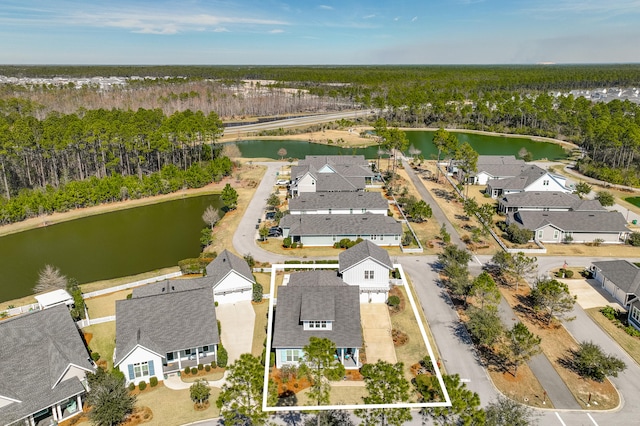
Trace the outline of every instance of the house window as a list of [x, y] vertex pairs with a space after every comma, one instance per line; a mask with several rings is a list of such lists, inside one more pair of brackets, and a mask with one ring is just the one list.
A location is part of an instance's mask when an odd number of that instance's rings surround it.
[[549, 180], [543, 180], [543, 186], [548, 186], [549, 184]]
[[543, 235], [544, 231], [542, 230], [538, 230], [537, 233], [537, 237], [538, 239], [542, 239], [543, 237]]
[[144, 362], [140, 363], [134, 364], [134, 374], [135, 378], [141, 378], [139, 377], [149, 376], [149, 369], [148, 362]]
[[295, 362], [299, 361], [300, 356], [299, 355], [299, 350], [295, 349], [289, 349], [285, 351], [285, 360], [288, 362]]
[[204, 352], [208, 352], [209, 350], [209, 346], [207, 345], [208, 346], [203, 346], [203, 350]]
[[167, 361], [173, 361], [174, 359], [174, 353], [172, 352], [166, 354]]
[[376, 240], [377, 238], [377, 236], [376, 235], [372, 235], [371, 238], [371, 240]]
[[635, 307], [632, 307], [631, 314], [632, 319], [635, 320], [636, 323], [640, 324], [640, 310]]
[[191, 355], [191, 349], [186, 349], [185, 352], [186, 355]]
[[372, 270], [365, 270], [364, 273], [364, 279], [367, 280], [373, 280], [374, 278], [374, 271]]
[[558, 230], [554, 230], [553, 239], [556, 240], [557, 240], [559, 236], [559, 232]]
[[322, 329], [326, 329], [327, 327], [327, 321], [309, 321], [308, 324], [308, 328]]

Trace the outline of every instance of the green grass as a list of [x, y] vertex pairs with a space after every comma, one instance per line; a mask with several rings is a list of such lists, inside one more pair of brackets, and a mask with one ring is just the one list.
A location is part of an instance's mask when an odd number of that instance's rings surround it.
[[102, 359], [106, 360], [108, 364], [108, 368], [113, 368], [113, 355], [115, 347], [115, 343], [116, 325], [115, 321], [105, 323], [93, 325], [82, 329], [83, 333], [91, 333], [92, 337], [89, 343], [89, 347], [94, 351], [99, 353]]
[[266, 338], [267, 316], [269, 304], [268, 300], [263, 300], [263, 302], [259, 304], [254, 304], [253, 306], [255, 313], [255, 323], [252, 344], [252, 354], [256, 357], [260, 358], [264, 346], [263, 344]]
[[633, 205], [637, 207], [640, 207], [640, 197], [627, 197], [623, 199]]
[[210, 405], [208, 409], [201, 411], [195, 411], [193, 402], [190, 398], [189, 389], [181, 390], [170, 390], [161, 385], [152, 390], [143, 392], [137, 396], [137, 406], [148, 406], [153, 411], [153, 420], [144, 424], [149, 426], [158, 425], [166, 426], [181, 425], [196, 421], [219, 416], [219, 411], [215, 404], [215, 402], [219, 395], [219, 390], [215, 388], [211, 388]]
[[127, 298], [125, 297], [133, 291], [128, 289], [88, 299], [85, 302], [89, 313], [89, 317], [92, 319], [115, 315], [115, 304], [116, 300], [123, 300]]

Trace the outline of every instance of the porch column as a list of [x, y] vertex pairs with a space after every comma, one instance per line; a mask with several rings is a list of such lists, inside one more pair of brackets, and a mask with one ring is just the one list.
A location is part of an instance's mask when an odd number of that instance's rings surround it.
[[340, 360], [343, 365], [344, 365], [345, 360], [344, 359], [344, 348], [340, 348]]
[[53, 405], [55, 406], [52, 406], [52, 413], [54, 421], [58, 421], [61, 420], [59, 416], [58, 417], [57, 409], [57, 405]]
[[60, 419], [61, 421], [62, 417], [62, 410], [60, 404], [57, 404], [55, 407], [56, 411], [57, 409], [58, 419]]
[[35, 426], [35, 422], [33, 416], [31, 416], [28, 418], [29, 424], [31, 426]]
[[195, 348], [196, 354], [196, 366], [199, 365], [199, 351], [197, 347]]
[[178, 351], [174, 353], [177, 353], [178, 364], [179, 366], [179, 370], [182, 370], [181, 359], [180, 355], [180, 351]]
[[78, 412], [82, 412], [83, 411], [82, 400], [81, 396], [79, 393], [77, 396], [77, 408]]
[[214, 347], [214, 358], [216, 362], [217, 365], [217, 346], [219, 345], [215, 344]]
[[354, 358], [356, 365], [357, 368], [359, 364], [359, 350], [358, 348], [354, 348]]

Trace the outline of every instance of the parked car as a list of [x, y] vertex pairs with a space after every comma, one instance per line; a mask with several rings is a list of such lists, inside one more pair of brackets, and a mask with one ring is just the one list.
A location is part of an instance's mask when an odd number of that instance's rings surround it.
[[287, 179], [279, 179], [276, 181], [276, 185], [280, 185], [285, 186], [283, 185], [287, 185], [291, 182]]
[[276, 212], [274, 211], [269, 211], [271, 212], [267, 212], [265, 216], [265, 220], [274, 220], [275, 218]]
[[271, 227], [269, 230], [268, 236], [271, 237], [278, 237], [282, 236], [282, 230], [278, 227]]

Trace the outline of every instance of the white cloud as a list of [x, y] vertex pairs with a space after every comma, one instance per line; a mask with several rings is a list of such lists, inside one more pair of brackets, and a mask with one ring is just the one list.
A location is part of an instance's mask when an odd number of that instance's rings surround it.
[[318, 8], [325, 10], [333, 10], [335, 9], [331, 6], [327, 5], [322, 4], [324, 5], [319, 5]]
[[363, 19], [370, 19], [375, 17], [377, 15], [373, 14], [368, 14], [370, 15], [366, 15], [361, 18]]
[[398, 17], [396, 17], [392, 20], [397, 21], [399, 21], [400, 18]]
[[222, 32], [229, 32], [231, 31], [224, 27], [218, 27], [214, 29], [213, 32], [221, 33]]
[[415, 16], [411, 19], [411, 22], [414, 22], [418, 20], [418, 18], [419, 17]]
[[269, 31], [270, 34], [275, 34], [284, 33], [284, 30], [280, 29], [274, 29]]

